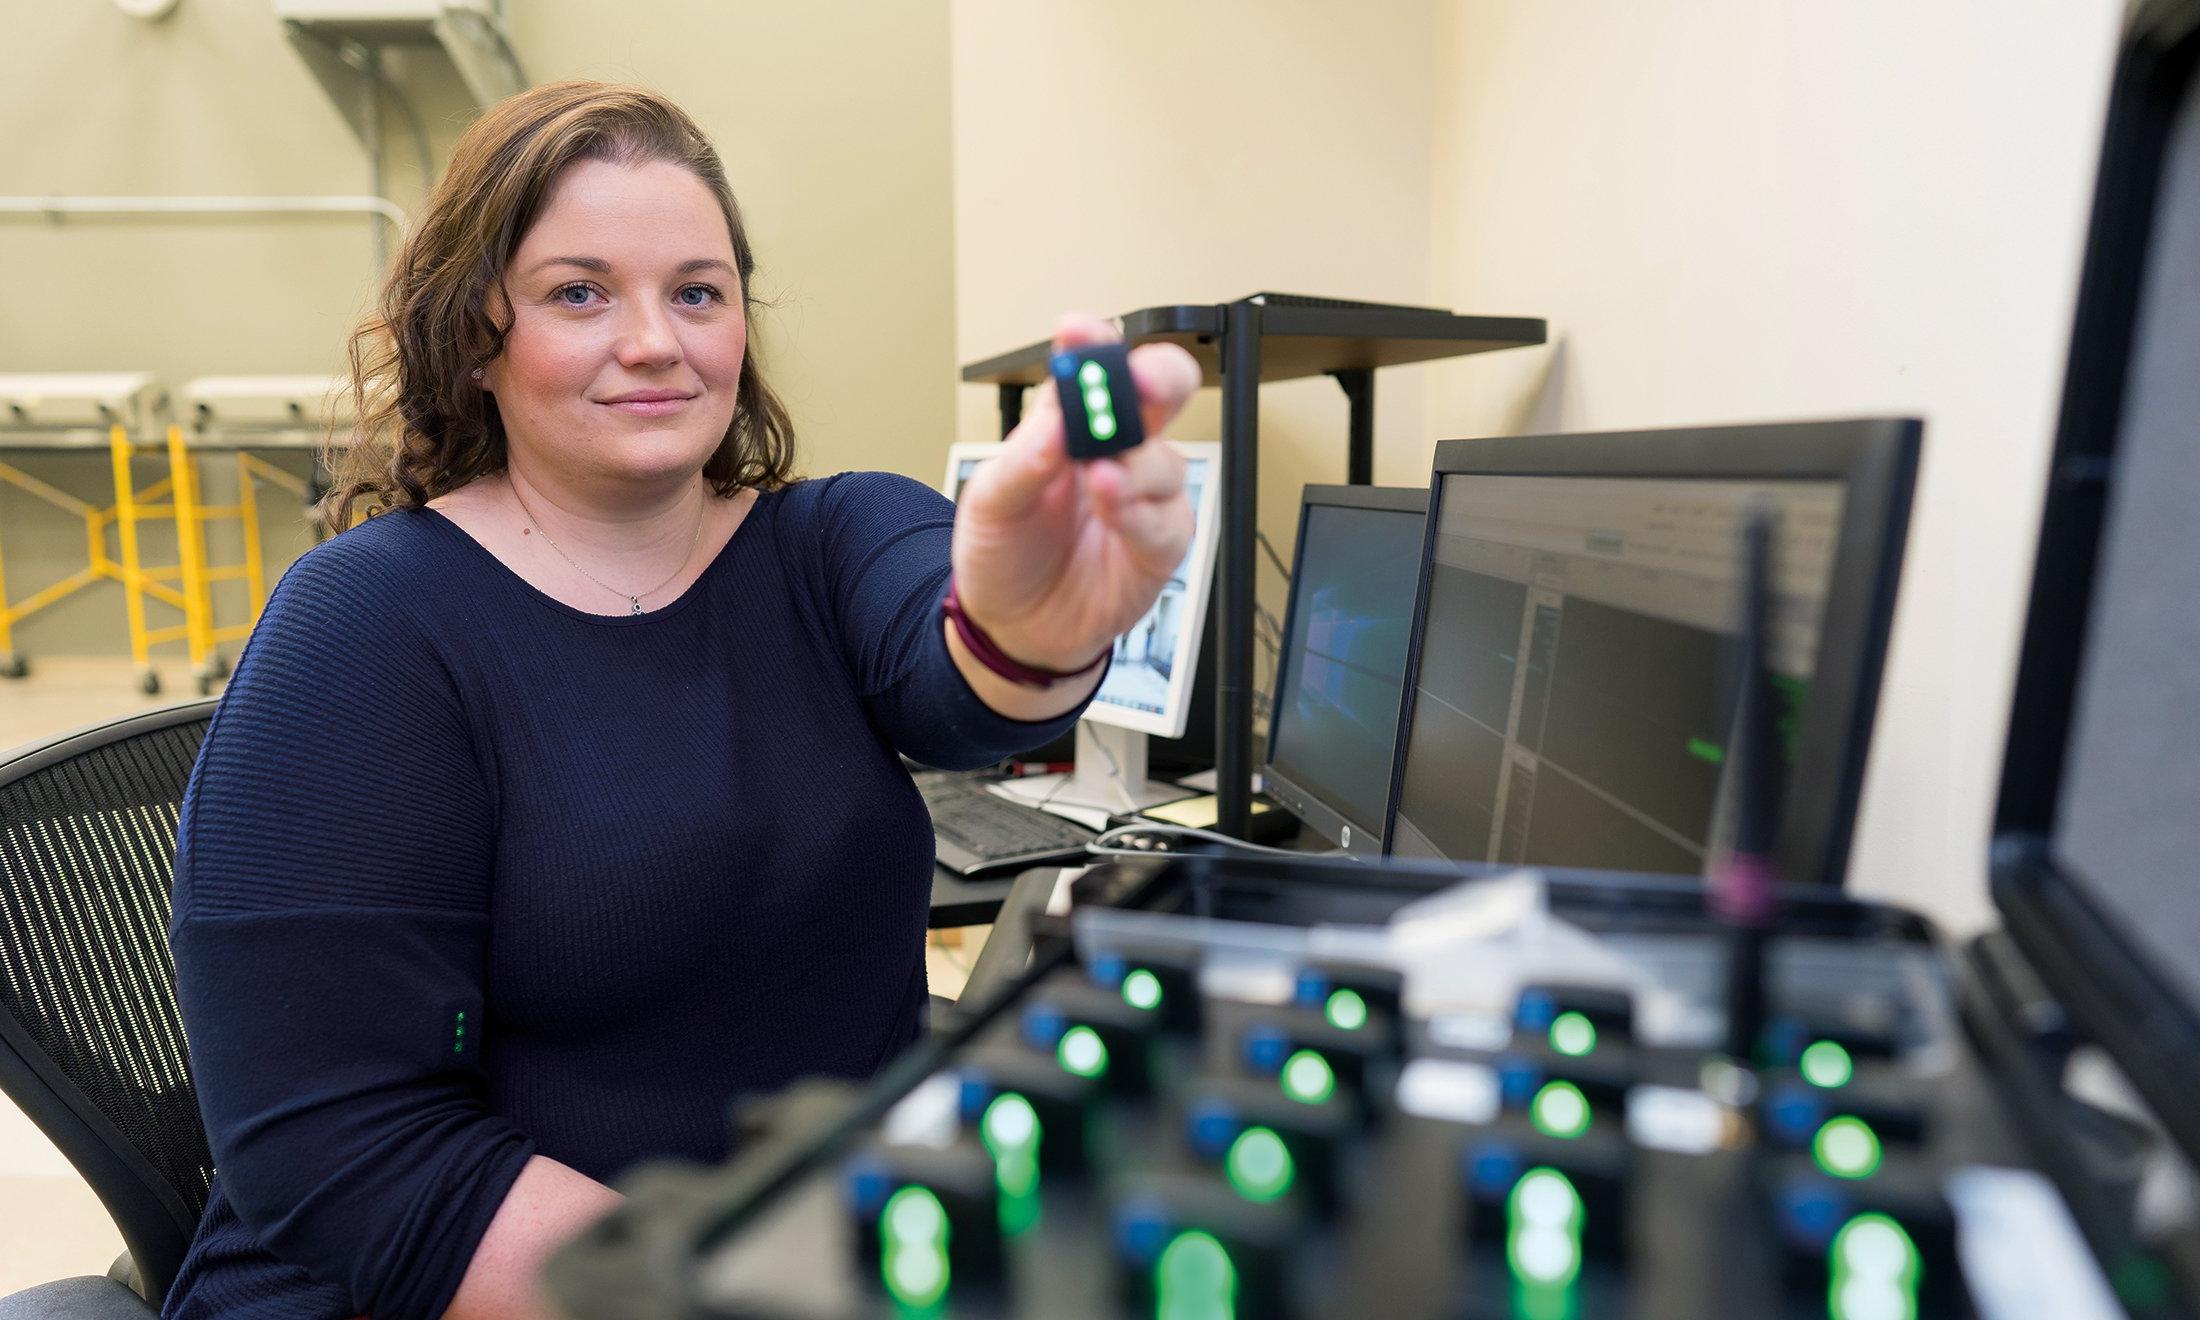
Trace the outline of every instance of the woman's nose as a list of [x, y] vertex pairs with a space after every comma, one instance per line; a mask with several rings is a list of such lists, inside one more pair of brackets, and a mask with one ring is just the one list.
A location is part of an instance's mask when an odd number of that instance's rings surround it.
[[664, 309], [649, 305], [646, 301], [631, 307], [620, 329], [616, 350], [622, 364], [630, 366], [662, 366], [678, 361], [681, 356], [679, 341], [669, 317]]

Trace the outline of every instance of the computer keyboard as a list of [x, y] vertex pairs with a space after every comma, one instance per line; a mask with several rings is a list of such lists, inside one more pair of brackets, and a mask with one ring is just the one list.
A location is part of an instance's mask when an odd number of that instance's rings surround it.
[[969, 876], [1079, 858], [1094, 832], [1046, 812], [1007, 801], [985, 790], [984, 780], [929, 770], [914, 776], [934, 822], [937, 862], [959, 874]]
[[[726, 1167], [666, 1180], [570, 1253], [562, 1279], [569, 1303], [654, 1289], [679, 1305], [632, 1316], [819, 1318], [860, 1316], [1261, 1318], [1428, 1317], [1446, 1320], [1781, 1320], [2113, 1314], [2065, 1303], [2019, 1312], [1979, 1305], [1974, 1280], [2023, 1293], [2026, 1277], [2097, 1283], [2103, 1277], [2049, 1180], [2027, 1158], [1988, 1074], [1963, 1042], [1935, 947], [1899, 912], [1831, 899], [1798, 913], [1773, 960], [1772, 1014], [1758, 1058], [1746, 1067], [1718, 1058], [1719, 945], [1696, 892], [1591, 892], [1553, 912], [1599, 936], [1552, 971], [1508, 981], [1503, 950], [1386, 967], [1382, 944], [1337, 933], [1428, 893], [1367, 867], [1209, 859], [1103, 866], [1079, 886], [1086, 896], [1188, 874], [1227, 882], [1188, 886], [1152, 912], [1080, 907], [1050, 935], [1021, 990], [839, 1111]], [[1435, 998], [1486, 999], [1488, 1011], [1430, 1011], [1405, 992], [1422, 975], [1453, 982]], [[1632, 988], [1599, 978], [1633, 968]]]

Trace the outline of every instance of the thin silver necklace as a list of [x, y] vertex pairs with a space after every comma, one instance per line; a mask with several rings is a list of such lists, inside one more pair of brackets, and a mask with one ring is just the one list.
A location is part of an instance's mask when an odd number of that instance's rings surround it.
[[643, 615], [642, 598], [654, 593], [674, 580], [692, 559], [698, 547], [708, 505], [707, 497], [700, 503], [695, 531], [689, 550], [671, 574], [653, 586], [639, 593], [632, 593], [613, 586], [596, 577], [564, 551], [543, 529], [508, 476], [507, 484], [531, 529], [542, 537], [560, 557], [590, 582], [628, 601], [631, 615]]

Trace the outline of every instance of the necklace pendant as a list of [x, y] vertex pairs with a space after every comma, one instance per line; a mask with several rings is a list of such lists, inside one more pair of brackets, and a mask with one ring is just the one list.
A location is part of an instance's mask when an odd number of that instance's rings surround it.
[[630, 614], [635, 615], [640, 615], [645, 612], [642, 605], [639, 597], [630, 597]]

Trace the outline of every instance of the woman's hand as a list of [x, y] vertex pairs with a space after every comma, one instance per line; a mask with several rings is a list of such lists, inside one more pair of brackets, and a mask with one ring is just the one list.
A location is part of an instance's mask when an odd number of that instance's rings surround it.
[[[1038, 387], [1022, 421], [997, 454], [975, 470], [959, 495], [951, 560], [963, 610], [1013, 660], [1044, 668], [1071, 672], [1089, 666], [1149, 609], [1184, 558], [1194, 531], [1194, 515], [1185, 492], [1186, 459], [1160, 435], [1200, 384], [1201, 372], [1191, 355], [1173, 344], [1137, 347], [1129, 356], [1148, 440], [1117, 457], [1077, 464], [1068, 457], [1059, 402], [1051, 379]], [[1108, 323], [1089, 316], [1066, 316], [1056, 325], [1054, 351], [1120, 338]]]

